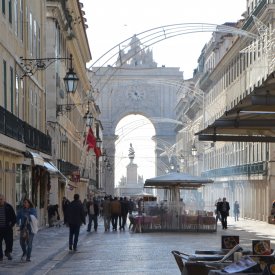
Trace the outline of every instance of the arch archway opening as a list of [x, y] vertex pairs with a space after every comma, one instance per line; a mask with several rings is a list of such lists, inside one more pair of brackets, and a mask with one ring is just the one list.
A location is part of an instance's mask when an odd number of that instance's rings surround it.
[[[130, 114], [120, 120], [116, 127], [115, 133], [118, 137], [118, 138], [115, 144], [115, 188], [121, 186], [133, 183], [133, 177], [129, 183], [129, 177], [127, 180], [127, 167], [131, 162], [137, 165], [137, 182], [142, 188], [144, 182], [147, 178], [151, 178], [155, 176], [155, 142], [151, 139], [156, 133], [154, 126], [149, 119], [142, 115], [136, 114], [137, 115]], [[130, 147], [134, 149], [134, 153], [130, 154]]]

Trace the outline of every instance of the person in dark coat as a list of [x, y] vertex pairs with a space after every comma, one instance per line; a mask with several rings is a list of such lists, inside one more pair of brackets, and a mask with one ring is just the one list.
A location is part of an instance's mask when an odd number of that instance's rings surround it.
[[122, 197], [120, 201], [121, 205], [121, 215], [119, 217], [119, 224], [120, 228], [118, 229], [122, 230], [121, 229], [125, 230], [126, 223], [127, 219], [127, 217], [129, 210], [129, 202], [127, 198], [125, 196], [122, 200]]
[[220, 212], [221, 216], [221, 221], [223, 228], [223, 229], [227, 229], [227, 216], [229, 216], [229, 211], [230, 209], [229, 202], [227, 202], [225, 196], [222, 201], [223, 202], [219, 202], [217, 206], [217, 210]]
[[16, 217], [15, 212], [12, 206], [5, 201], [5, 199], [4, 195], [0, 194], [0, 261], [4, 260], [3, 259], [3, 254], [2, 245], [3, 239], [5, 242], [5, 247], [6, 245], [5, 252], [5, 256], [9, 259], [7, 260], [12, 260], [12, 256], [11, 255], [13, 247], [13, 226], [15, 225], [16, 221]]
[[69, 228], [69, 250], [72, 250], [77, 251], [78, 238], [79, 236], [80, 227], [83, 222], [84, 226], [86, 224], [85, 219], [85, 215], [83, 205], [81, 201], [79, 199], [79, 194], [75, 194], [74, 196], [74, 200], [69, 204], [66, 215], [67, 215]]
[[58, 204], [54, 205], [49, 205], [48, 208], [48, 219], [49, 227], [53, 227], [56, 220], [60, 220], [60, 217], [58, 209], [59, 208]]
[[68, 205], [69, 207], [70, 202], [66, 197], [63, 197], [62, 202], [62, 209], [64, 220], [64, 224], [68, 223], [67, 222], [67, 218], [66, 216]]

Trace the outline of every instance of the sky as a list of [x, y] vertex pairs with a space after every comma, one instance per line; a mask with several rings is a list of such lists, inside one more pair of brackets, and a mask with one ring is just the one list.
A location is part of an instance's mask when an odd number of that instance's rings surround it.
[[[137, 1], [121, 0], [80, 0], [84, 5], [84, 9], [88, 27], [87, 31], [92, 57], [92, 61], [90, 65], [114, 46], [134, 35], [153, 28], [172, 24], [187, 23], [201, 23], [222, 24], [226, 22], [235, 22], [243, 17], [241, 16], [246, 9], [246, 0], [195, 0], [191, 1], [183, 0], [141, 0]], [[168, 67], [179, 67], [184, 73], [184, 78], [188, 78], [192, 77], [192, 72], [197, 66], [197, 60], [204, 45], [211, 38], [211, 33], [195, 33], [172, 38], [156, 44], [152, 46], [154, 59], [160, 66], [164, 65]]]
[[[191, 23], [209, 23], [218, 25], [227, 22], [235, 22], [242, 19], [242, 15], [246, 10], [246, 0], [195, 0], [191, 1], [183, 0], [141, 0], [135, 1], [127, 0], [80, 0], [83, 4], [88, 27], [87, 32], [92, 58], [91, 62], [86, 66], [102, 66], [100, 57], [116, 45], [136, 34], [158, 27], [172, 24]], [[193, 71], [197, 66], [197, 61], [203, 47], [208, 42], [211, 37], [210, 31], [203, 33], [192, 33], [165, 40], [150, 47], [153, 51], [153, 57], [158, 66], [177, 67], [183, 72], [184, 79], [191, 78]], [[150, 164], [154, 153], [149, 153], [152, 146], [151, 140], [154, 130], [152, 126], [146, 129], [140, 127], [134, 131], [127, 131], [127, 126], [133, 125], [133, 119], [141, 120], [139, 116], [132, 116], [120, 123], [117, 127], [118, 132], [122, 129], [126, 132], [131, 132], [120, 138], [116, 148], [117, 152], [116, 159], [116, 183], [126, 172], [125, 166], [129, 163], [128, 154], [129, 146], [131, 142], [136, 152], [136, 157], [135, 161], [139, 167], [138, 174], [143, 175], [144, 179], [154, 177], [154, 166]], [[94, 62], [99, 59], [98, 63], [94, 64]], [[143, 154], [146, 150], [146, 156]]]

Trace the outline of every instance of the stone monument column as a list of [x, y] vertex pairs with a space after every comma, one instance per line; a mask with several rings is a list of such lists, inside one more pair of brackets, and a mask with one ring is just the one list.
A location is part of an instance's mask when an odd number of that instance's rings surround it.
[[134, 149], [132, 145], [132, 143], [130, 143], [129, 153], [128, 156], [130, 160], [130, 162], [127, 166], [126, 184], [126, 186], [133, 185], [133, 184], [136, 185], [138, 181], [138, 177], [137, 168], [138, 168], [137, 164], [133, 163], [135, 157], [135, 153]]

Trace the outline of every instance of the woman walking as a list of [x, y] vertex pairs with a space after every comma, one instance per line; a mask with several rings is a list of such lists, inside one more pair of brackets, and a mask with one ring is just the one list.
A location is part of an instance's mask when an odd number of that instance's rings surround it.
[[25, 261], [30, 261], [31, 254], [32, 250], [32, 244], [34, 236], [34, 234], [32, 231], [31, 225], [32, 219], [34, 217], [30, 217], [33, 215], [36, 219], [37, 217], [36, 209], [35, 209], [32, 203], [29, 199], [24, 199], [23, 203], [23, 207], [18, 211], [17, 218], [17, 224], [20, 225], [20, 245], [22, 249], [23, 253], [21, 260], [22, 261], [27, 260]]

